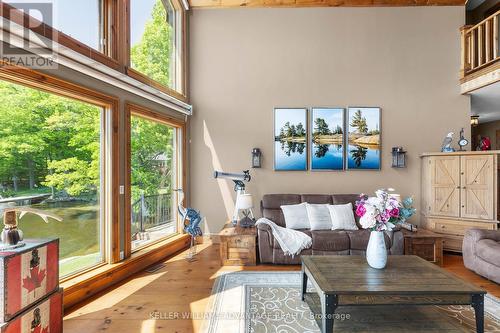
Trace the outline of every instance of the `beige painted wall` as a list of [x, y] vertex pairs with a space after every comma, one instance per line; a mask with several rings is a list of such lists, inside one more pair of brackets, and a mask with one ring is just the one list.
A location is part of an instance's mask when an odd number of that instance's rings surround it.
[[[233, 182], [213, 180], [213, 169], [235, 172], [250, 168], [250, 150], [255, 147], [262, 148], [264, 159], [263, 169], [250, 171], [254, 178], [246, 189], [256, 197], [256, 205], [264, 193], [370, 193], [380, 187], [395, 187], [402, 195], [413, 195], [418, 199], [420, 191], [420, 172], [418, 155], [423, 151], [438, 151], [445, 133], [469, 126], [469, 98], [460, 95], [458, 80], [460, 53], [459, 28], [464, 22], [464, 7], [421, 7], [415, 8], [339, 8], [195, 10], [190, 15], [190, 84], [194, 115], [191, 120], [191, 204], [206, 217], [206, 232], [217, 232], [232, 213], [234, 202]], [[273, 108], [280, 106], [345, 106], [349, 105], [378, 106], [382, 107], [382, 171], [315, 172], [273, 172]], [[391, 169], [391, 147], [401, 145], [407, 149], [409, 158], [408, 169]]]

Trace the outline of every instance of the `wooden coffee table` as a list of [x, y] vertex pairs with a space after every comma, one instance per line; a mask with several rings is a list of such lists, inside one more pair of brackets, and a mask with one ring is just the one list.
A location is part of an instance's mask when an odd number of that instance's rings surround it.
[[[323, 333], [333, 332], [336, 308], [342, 306], [359, 306], [363, 305], [380, 306], [394, 305], [398, 306], [423, 305], [471, 305], [475, 311], [477, 332], [484, 333], [484, 297], [485, 291], [456, 277], [437, 266], [417, 256], [394, 256], [390, 255], [385, 269], [379, 270], [369, 267], [364, 256], [302, 256], [302, 300], [307, 302]], [[308, 279], [315, 288], [315, 292], [306, 292]]]

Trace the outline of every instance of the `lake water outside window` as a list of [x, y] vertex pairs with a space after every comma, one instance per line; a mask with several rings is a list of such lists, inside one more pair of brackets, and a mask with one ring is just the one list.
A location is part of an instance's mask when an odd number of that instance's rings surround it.
[[131, 48], [130, 53], [131, 67], [141, 73], [163, 85], [171, 88], [176, 89], [176, 61], [179, 48], [177, 45], [177, 30], [179, 19], [178, 14], [169, 0], [130, 0], [130, 31]]
[[177, 149], [176, 145], [177, 129], [163, 123], [132, 114], [131, 119], [131, 232], [132, 251], [146, 245], [177, 233], [177, 211], [175, 207], [175, 197], [173, 193], [176, 186]]
[[[41, 13], [34, 9], [30, 11], [30, 15], [43, 22], [50, 25], [54, 28], [91, 47], [96, 50], [103, 51], [103, 44], [101, 40], [103, 36], [102, 0], [53, 0], [43, 2], [52, 4], [52, 15], [45, 13]], [[29, 8], [30, 4], [36, 4], [38, 1], [28, 0], [9, 0], [5, 2], [17, 8]]]
[[3, 219], [3, 210], [8, 207], [23, 206], [41, 209], [58, 215], [63, 218], [63, 222], [51, 221], [47, 224], [39, 217], [29, 214], [20, 220], [20, 227], [24, 232], [25, 238], [60, 238], [60, 276], [66, 276], [103, 262], [101, 192], [101, 156], [102, 118], [105, 112], [101, 107], [0, 80], [0, 219]]

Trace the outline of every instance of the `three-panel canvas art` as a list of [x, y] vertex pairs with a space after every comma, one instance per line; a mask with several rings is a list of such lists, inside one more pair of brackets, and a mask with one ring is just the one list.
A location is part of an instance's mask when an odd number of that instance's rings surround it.
[[274, 165], [276, 171], [304, 171], [309, 169], [329, 171], [336, 170], [379, 170], [381, 162], [380, 151], [381, 143], [380, 139], [381, 135], [381, 109], [377, 107], [351, 107], [347, 108], [310, 108], [275, 108], [274, 113], [274, 126], [275, 148]]

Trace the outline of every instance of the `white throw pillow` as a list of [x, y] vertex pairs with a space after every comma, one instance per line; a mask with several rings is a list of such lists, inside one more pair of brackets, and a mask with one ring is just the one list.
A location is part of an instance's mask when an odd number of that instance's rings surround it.
[[281, 208], [284, 215], [285, 223], [286, 227], [292, 229], [309, 229], [310, 227], [306, 207], [306, 203], [300, 203], [302, 204], [290, 205], [282, 205]]
[[352, 202], [347, 204], [339, 205], [328, 205], [328, 208], [330, 215], [332, 223], [332, 230], [342, 229], [345, 230], [357, 230], [359, 229], [356, 224], [353, 209]]
[[306, 207], [311, 230], [332, 230], [332, 223], [329, 211], [327, 204], [307, 204]]

